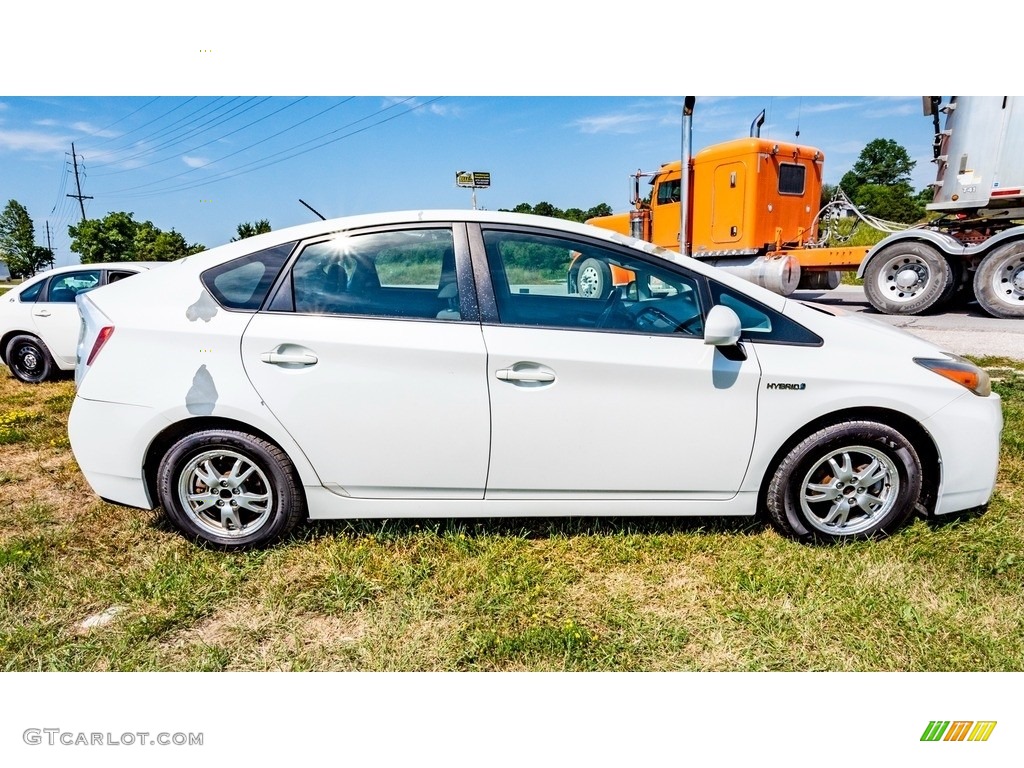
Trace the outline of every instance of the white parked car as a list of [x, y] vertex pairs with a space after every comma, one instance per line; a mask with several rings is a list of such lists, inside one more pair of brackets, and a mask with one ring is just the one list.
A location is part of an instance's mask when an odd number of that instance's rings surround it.
[[[69, 431], [74, 455], [97, 495], [125, 506], [163, 509], [186, 536], [226, 548], [265, 545], [307, 518], [618, 515], [753, 515], [762, 509], [782, 532], [800, 540], [842, 541], [891, 533], [917, 511], [940, 515], [986, 505], [995, 485], [1002, 413], [985, 371], [915, 337], [866, 318], [791, 301], [694, 260], [604, 230], [548, 218], [478, 211], [418, 211], [337, 219], [283, 230], [221, 246], [79, 299], [84, 324]], [[569, 276], [579, 259], [596, 259], [632, 276], [603, 299], [580, 295]]]
[[117, 281], [152, 267], [156, 263], [109, 263], [67, 266], [38, 274], [0, 296], [0, 359], [17, 379], [27, 383], [37, 383], [50, 378], [60, 370], [71, 370], [75, 367], [77, 342], [81, 323], [75, 301], [77, 295]]

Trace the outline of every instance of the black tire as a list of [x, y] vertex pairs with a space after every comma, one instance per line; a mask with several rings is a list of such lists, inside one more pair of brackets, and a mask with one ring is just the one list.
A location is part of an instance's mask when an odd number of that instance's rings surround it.
[[989, 253], [980, 263], [974, 277], [974, 290], [976, 299], [984, 310], [995, 317], [1006, 318], [1024, 318], [1024, 240], [1006, 244]]
[[579, 296], [587, 298], [603, 299], [607, 298], [612, 288], [612, 281], [611, 270], [607, 263], [595, 258], [587, 258], [581, 264], [577, 273], [576, 280]]
[[31, 334], [22, 334], [13, 337], [9, 342], [5, 351], [5, 359], [14, 377], [23, 382], [33, 384], [45, 381], [53, 376], [57, 369], [56, 363], [41, 340]]
[[901, 433], [891, 427], [871, 421], [848, 421], [828, 426], [803, 439], [784, 456], [768, 481], [765, 498], [770, 520], [782, 533], [799, 541], [833, 543], [886, 536], [900, 528], [914, 513], [922, 489], [922, 465], [915, 448]]
[[869, 262], [864, 273], [864, 288], [866, 297], [875, 309], [885, 314], [903, 314], [914, 315], [923, 313], [952, 296], [956, 289], [956, 283], [950, 262], [935, 248], [924, 243], [903, 241], [895, 243], [878, 252]]
[[230, 430], [206, 430], [187, 435], [176, 442], [165, 454], [158, 467], [157, 486], [162, 507], [172, 522], [190, 539], [204, 541], [220, 549], [233, 550], [263, 547], [286, 535], [306, 514], [305, 500], [294, 465], [280, 448], [258, 437]]
[[965, 285], [964, 277], [965, 269], [962, 261], [953, 257], [945, 256], [946, 260], [949, 265], [951, 274], [951, 278], [948, 285], [934, 306], [935, 309], [946, 307], [954, 303], [954, 301], [962, 291]]

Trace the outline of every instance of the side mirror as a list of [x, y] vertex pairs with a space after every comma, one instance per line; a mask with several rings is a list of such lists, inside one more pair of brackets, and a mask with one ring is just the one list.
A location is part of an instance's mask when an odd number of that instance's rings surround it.
[[711, 309], [706, 318], [704, 338], [704, 344], [719, 347], [730, 347], [736, 345], [742, 332], [742, 327], [740, 319], [735, 311], [723, 305], [716, 305]]

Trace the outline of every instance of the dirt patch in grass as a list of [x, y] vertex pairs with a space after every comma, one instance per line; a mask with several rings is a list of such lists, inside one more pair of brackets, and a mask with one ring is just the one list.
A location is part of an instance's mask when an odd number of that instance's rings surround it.
[[220, 609], [211, 616], [161, 643], [160, 654], [163, 663], [172, 668], [190, 668], [197, 659], [208, 656], [211, 648], [224, 658], [223, 669], [230, 670], [285, 671], [311, 667], [311, 660], [323, 662], [345, 647], [351, 647], [360, 641], [366, 632], [366, 623], [359, 617], [292, 613], [279, 607], [266, 609], [246, 603], [234, 603]]

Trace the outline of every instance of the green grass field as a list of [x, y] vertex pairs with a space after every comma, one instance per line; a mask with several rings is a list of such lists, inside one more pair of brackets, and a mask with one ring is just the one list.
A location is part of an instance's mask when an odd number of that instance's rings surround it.
[[[997, 493], [987, 513], [939, 522], [919, 520], [888, 540], [832, 548], [798, 546], [756, 520], [619, 519], [379, 521], [307, 525], [275, 549], [231, 555], [199, 548], [178, 537], [160, 515], [108, 505], [91, 494], [69, 450], [64, 427], [74, 388], [68, 380], [32, 387], [21, 385], [0, 368], [0, 670], [843, 670], [1024, 671], [1024, 363], [987, 358], [1005, 402], [1006, 423]], [[81, 622], [113, 607], [117, 612], [109, 623], [84, 629]]]

